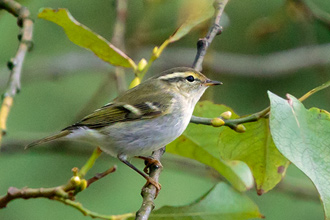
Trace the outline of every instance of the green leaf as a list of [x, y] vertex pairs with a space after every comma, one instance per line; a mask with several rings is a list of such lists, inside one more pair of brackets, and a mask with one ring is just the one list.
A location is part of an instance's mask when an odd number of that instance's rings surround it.
[[330, 114], [326, 111], [315, 108], [308, 110], [295, 98], [292, 96], [288, 95], [288, 100], [283, 99], [270, 92], [268, 92], [271, 103], [270, 128], [276, 146], [282, 154], [286, 157], [309, 177], [315, 185], [320, 195], [325, 211], [326, 219], [330, 219], [330, 189], [329, 185], [330, 181]]
[[63, 28], [66, 34], [71, 41], [77, 45], [90, 50], [97, 56], [101, 59], [113, 65], [118, 66], [136, 68], [136, 65], [132, 59], [130, 58], [123, 52], [110, 43], [102, 37], [93, 32], [87, 27], [81, 24], [73, 18], [73, 16], [65, 9], [59, 9], [55, 10], [50, 8], [44, 8], [38, 15], [38, 17], [55, 23]]
[[255, 203], [251, 200], [245, 195], [236, 191], [226, 184], [222, 182], [214, 186], [211, 190], [201, 197], [196, 201], [191, 204], [186, 206], [176, 207], [165, 206], [159, 209], [154, 211], [150, 216], [149, 220], [157, 220], [161, 219], [172, 220], [219, 220], [217, 219], [226, 220], [240, 220], [254, 218], [261, 218], [263, 217], [260, 213], [258, 208]]
[[282, 179], [289, 164], [289, 162], [276, 148], [272, 139], [269, 128], [269, 119], [261, 119], [256, 122], [248, 123], [244, 125], [246, 128], [246, 133], [238, 133], [227, 127], [220, 135], [219, 144], [220, 153], [223, 158], [231, 160], [239, 160], [245, 162], [250, 168], [256, 181], [258, 194], [260, 195], [274, 188]]
[[[253, 187], [253, 179], [250, 171], [248, 167], [245, 163], [238, 161], [234, 161], [224, 160], [220, 158], [218, 147], [217, 148], [218, 137], [223, 128], [216, 128], [209, 126], [192, 124], [192, 122], [183, 134], [176, 140], [167, 146], [166, 151], [170, 153], [193, 159], [214, 168], [232, 184], [238, 191], [245, 191]], [[194, 115], [201, 117], [214, 117], [226, 111], [232, 111], [231, 109], [223, 105], [217, 105], [207, 101], [197, 103], [195, 108]]]
[[190, 32], [190, 30], [199, 24], [213, 16], [215, 11], [213, 5], [214, 0], [202, 0], [204, 1], [196, 0], [189, 0], [188, 4], [186, 4], [185, 10], [183, 11], [188, 12], [186, 17], [185, 15], [185, 20], [182, 24], [172, 35], [169, 39], [170, 43], [174, 42], [180, 39], [188, 33]]

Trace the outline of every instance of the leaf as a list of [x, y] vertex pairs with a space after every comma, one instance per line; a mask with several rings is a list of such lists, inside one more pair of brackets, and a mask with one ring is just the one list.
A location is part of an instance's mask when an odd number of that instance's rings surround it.
[[221, 182], [214, 186], [211, 190], [201, 197], [196, 201], [191, 204], [186, 206], [176, 207], [165, 206], [159, 209], [154, 211], [150, 216], [149, 220], [160, 220], [158, 219], [175, 220], [179, 219], [182, 220], [219, 220], [217, 219], [226, 220], [240, 220], [254, 218], [259, 218], [263, 217], [260, 213], [258, 208], [256, 204], [245, 195], [234, 190], [227, 183]]
[[330, 180], [330, 114], [326, 111], [315, 108], [308, 110], [295, 98], [288, 94], [288, 100], [283, 99], [270, 92], [268, 93], [271, 103], [271, 108], [270, 123], [271, 133], [276, 146], [282, 154], [286, 157], [309, 177], [315, 185], [320, 195], [325, 211], [326, 219], [330, 219], [330, 188], [329, 184]]
[[196, 0], [190, 0], [181, 8], [184, 8], [184, 15], [181, 16], [185, 18], [185, 19], [181, 26], [175, 31], [169, 39], [170, 43], [174, 42], [180, 39], [188, 33], [190, 32], [190, 30], [199, 24], [213, 16], [215, 11], [213, 5], [214, 0], [202, 0], [204, 1]]
[[[170, 153], [193, 159], [214, 168], [232, 184], [238, 191], [245, 191], [253, 187], [253, 179], [250, 171], [247, 165], [243, 162], [237, 161], [222, 160], [220, 157], [217, 145], [219, 133], [221, 132], [222, 128], [216, 128], [209, 126], [192, 124], [192, 122], [182, 135], [176, 140], [167, 146], [166, 151]], [[214, 117], [222, 113], [231, 109], [223, 105], [217, 105], [207, 101], [197, 103], [195, 108], [194, 115], [202, 117]]]
[[101, 59], [113, 65], [118, 66], [136, 68], [136, 65], [132, 59], [130, 58], [123, 52], [107, 41], [107, 40], [93, 32], [87, 27], [81, 24], [77, 21], [72, 16], [67, 9], [59, 9], [55, 10], [50, 8], [44, 8], [38, 15], [38, 17], [55, 23], [63, 28], [66, 34], [71, 41], [77, 45], [84, 48], [91, 50], [97, 56]]
[[227, 127], [220, 135], [219, 144], [220, 153], [223, 158], [231, 160], [239, 160], [245, 162], [250, 167], [256, 182], [258, 195], [260, 195], [274, 188], [281, 180], [284, 176], [289, 163], [289, 162], [276, 148], [272, 139], [269, 128], [269, 119], [261, 119], [256, 122], [248, 123], [244, 125], [246, 128], [246, 133], [238, 133]]

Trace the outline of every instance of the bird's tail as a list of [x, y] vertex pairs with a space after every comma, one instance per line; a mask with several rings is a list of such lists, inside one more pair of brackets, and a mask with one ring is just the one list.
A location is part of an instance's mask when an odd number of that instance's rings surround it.
[[59, 138], [64, 137], [71, 133], [69, 130], [64, 130], [59, 133], [58, 134], [47, 137], [33, 142], [31, 143], [26, 146], [25, 145], [25, 149], [27, 149], [37, 145], [49, 142], [55, 140]]

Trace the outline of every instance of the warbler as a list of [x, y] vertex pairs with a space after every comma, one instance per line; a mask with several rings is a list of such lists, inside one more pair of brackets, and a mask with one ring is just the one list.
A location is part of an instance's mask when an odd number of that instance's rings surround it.
[[85, 142], [98, 146], [106, 153], [117, 158], [140, 174], [150, 183], [156, 186], [158, 191], [160, 188], [160, 184], [138, 169], [127, 160], [131, 157], [136, 157], [144, 159], [148, 165], [155, 164], [161, 166], [160, 162], [148, 156], [154, 151], [165, 146], [174, 140], [182, 134], [186, 128], [192, 116], [193, 111], [196, 104], [206, 89], [210, 86], [223, 84], [220, 82], [211, 80], [198, 71], [187, 67], [180, 67], [166, 70], [160, 74], [150, 78], [144, 82], [120, 95], [111, 102], [98, 109], [85, 117], [80, 121], [72, 125], [65, 128], [57, 134], [36, 141], [26, 146], [26, 148], [55, 140], [71, 140]]

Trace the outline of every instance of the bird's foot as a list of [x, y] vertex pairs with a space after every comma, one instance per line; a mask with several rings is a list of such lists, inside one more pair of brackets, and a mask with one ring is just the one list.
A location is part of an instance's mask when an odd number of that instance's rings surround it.
[[163, 167], [159, 160], [155, 159], [151, 157], [149, 157], [137, 156], [137, 158], [143, 159], [145, 161], [145, 165], [146, 165], [143, 171], [147, 174], [149, 175], [150, 171], [151, 166], [152, 167], [156, 167], [154, 168], [158, 169]]
[[161, 184], [155, 181], [153, 178], [149, 177], [145, 179], [147, 180], [147, 181], [143, 188], [144, 188], [150, 185], [150, 184], [154, 186], [155, 186], [156, 190], [155, 196], [154, 199], [156, 199], [158, 195], [160, 190], [161, 190]]

